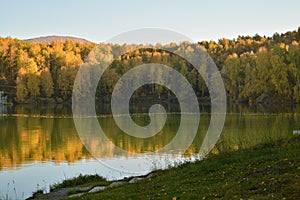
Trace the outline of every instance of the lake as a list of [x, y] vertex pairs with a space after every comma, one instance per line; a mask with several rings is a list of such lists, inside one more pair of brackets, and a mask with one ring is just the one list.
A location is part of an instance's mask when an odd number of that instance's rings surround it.
[[[180, 120], [180, 116], [176, 107], [169, 106], [166, 124], [162, 130], [155, 136], [144, 139], [132, 137], [125, 134], [116, 126], [113, 118], [108, 111], [109, 106], [101, 106], [97, 107], [98, 120], [106, 135], [113, 144], [126, 151], [144, 155], [132, 157], [115, 155], [114, 146], [97, 146], [98, 156], [91, 155], [82, 142], [75, 127], [71, 107], [62, 105], [33, 107], [20, 105], [13, 107], [1, 107], [0, 122], [0, 199], [8, 197], [21, 199], [29, 197], [36, 190], [49, 191], [49, 185], [83, 174], [98, 174], [110, 180], [123, 178], [132, 174], [121, 171], [111, 167], [112, 163], [117, 163], [121, 166], [126, 166], [144, 159], [146, 163], [140, 166], [144, 171], [138, 173], [143, 174], [155, 169], [160, 169], [196, 158], [210, 121], [210, 105], [200, 105], [201, 116], [198, 132], [191, 145], [174, 160], [174, 156], [165, 156], [151, 157], [155, 151], [167, 144], [175, 136]], [[300, 106], [271, 107], [234, 105], [229, 108], [226, 117], [225, 124], [220, 137], [211, 153], [216, 153], [247, 148], [263, 142], [266, 142], [288, 137], [300, 128]], [[138, 125], [146, 125], [149, 121], [149, 117], [142, 113], [147, 113], [148, 106], [138, 105], [131, 108], [131, 112], [136, 113], [132, 118]]]

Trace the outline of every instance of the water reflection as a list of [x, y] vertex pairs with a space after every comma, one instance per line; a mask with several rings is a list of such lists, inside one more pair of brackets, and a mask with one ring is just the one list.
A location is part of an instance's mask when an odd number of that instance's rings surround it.
[[[61, 115], [54, 116], [50, 115], [45, 115], [46, 112], [54, 112], [48, 108], [32, 110], [22, 107], [18, 107], [19, 116], [2, 116], [0, 122], [0, 170], [17, 168], [23, 163], [52, 161], [57, 162], [74, 162], [83, 159], [90, 159], [91, 157], [77, 134], [73, 120], [68, 112], [68, 108], [61, 109]], [[244, 112], [237, 113], [233, 108], [234, 113], [227, 115], [222, 134], [213, 152], [225, 151], [232, 149], [246, 148], [255, 144], [291, 135], [293, 131], [300, 129], [300, 122], [298, 113], [282, 114], [275, 114], [257, 113], [257, 111], [250, 113], [244, 108]], [[112, 116], [99, 117], [98, 120], [105, 133], [107, 138], [117, 147], [129, 152], [136, 153], [154, 152], [169, 143], [176, 134], [180, 120], [180, 115], [174, 114], [168, 114], [166, 123], [161, 132], [150, 138], [139, 138], [130, 136], [122, 132], [116, 125]], [[202, 113], [199, 126], [198, 133], [190, 147], [186, 150], [185, 155], [189, 156], [195, 153], [198, 153], [209, 124], [210, 114]], [[93, 144], [98, 157], [103, 158], [111, 158], [116, 156], [116, 149], [112, 146], [98, 146], [98, 144]], [[146, 115], [134, 115], [133, 120], [138, 124], [142, 125], [149, 123], [149, 117]], [[97, 135], [95, 135], [93, 141], [97, 141]], [[293, 107], [293, 111], [299, 109]], [[41, 118], [38, 114], [44, 115]], [[24, 112], [27, 115], [23, 116]]]
[[1, 143], [0, 148], [0, 169], [2, 170], [6, 168], [17, 168], [23, 163], [52, 161], [57, 162], [74, 162], [78, 160], [91, 158], [89, 154], [84, 147], [77, 134], [73, 122], [71, 118], [50, 118], [28, 117], [4, 117], [0, 122], [0, 139]]
[[251, 114], [227, 114], [226, 121], [221, 136], [213, 151], [214, 152], [242, 149], [248, 148], [264, 142], [268, 142], [283, 138], [284, 139], [293, 134], [293, 130], [299, 129], [300, 125], [300, 116], [298, 113], [270, 114], [253, 113]]
[[[62, 105], [55, 105], [46, 107], [35, 107], [25, 106], [7, 107], [5, 113], [0, 114], [0, 175], [1, 185], [0, 198], [1, 198], [8, 182], [14, 181], [23, 183], [25, 179], [27, 188], [22, 183], [17, 189], [19, 198], [25, 191], [25, 197], [29, 197], [37, 183], [42, 184], [41, 180], [46, 180], [48, 185], [63, 179], [66, 173], [68, 178], [84, 173], [97, 173], [110, 179], [122, 178], [125, 174], [118, 174], [96, 163], [82, 143], [75, 128], [70, 107]], [[250, 147], [260, 143], [288, 137], [293, 134], [293, 130], [300, 130], [300, 106], [288, 106], [275, 108], [271, 107], [234, 105], [230, 107], [221, 136], [211, 153], [217, 153], [224, 151], [241, 149]], [[177, 131], [181, 116], [177, 114], [168, 114], [166, 124], [160, 133], [152, 137], [143, 139], [130, 136], [124, 133], [118, 128], [109, 112], [109, 106], [98, 105], [97, 110], [99, 123], [113, 145], [100, 147], [96, 142], [92, 145], [98, 153], [96, 157], [112, 162], [126, 160], [126, 156], [116, 159], [115, 146], [124, 150], [135, 153], [150, 153], [159, 149], [171, 141]], [[190, 147], [185, 152], [184, 157], [187, 158], [198, 153], [203, 139], [206, 133], [210, 120], [209, 105], [200, 105], [201, 114], [198, 132]], [[141, 114], [131, 116], [137, 124], [142, 125], [149, 123], [149, 116]], [[148, 106], [130, 107], [135, 113], [147, 113]], [[152, 159], [153, 168], [161, 168], [171, 163], [160, 163]], [[170, 106], [166, 110], [176, 113], [178, 108]], [[35, 179], [29, 178], [35, 174]], [[134, 162], [137, 156], [130, 161]], [[36, 173], [38, 168], [41, 173]]]

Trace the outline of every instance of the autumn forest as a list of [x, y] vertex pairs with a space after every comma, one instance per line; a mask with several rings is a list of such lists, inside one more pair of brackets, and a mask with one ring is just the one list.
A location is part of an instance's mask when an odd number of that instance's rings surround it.
[[[193, 88], [199, 97], [204, 98], [209, 96], [207, 88], [200, 75], [186, 62], [174, 56], [170, 57], [166, 51], [159, 50], [160, 48], [177, 50], [192, 51], [196, 48], [201, 48], [211, 56], [221, 73], [229, 100], [234, 102], [271, 104], [272, 103], [300, 103], [300, 27], [295, 31], [291, 31], [281, 34], [275, 33], [270, 37], [257, 35], [253, 36], [239, 36], [235, 39], [220, 39], [216, 41], [204, 41], [194, 44], [183, 42], [179, 44], [173, 43], [165, 45], [156, 44], [153, 49], [146, 49], [140, 44], [140, 50], [128, 53], [115, 60], [103, 78], [111, 81], [100, 83], [96, 95], [103, 96], [109, 95], [112, 91], [116, 82], [126, 70], [143, 63], [156, 62], [162, 63], [172, 67], [187, 77]], [[0, 90], [8, 96], [9, 102], [18, 103], [57, 103], [70, 102], [72, 97], [72, 90], [77, 71], [87, 57], [89, 53], [98, 44], [69, 40], [63, 42], [57, 41], [48, 42], [26, 41], [10, 38], [0, 38]], [[138, 91], [135, 97], [159, 95], [167, 98], [166, 89], [161, 86], [149, 86]], [[119, 51], [122, 45], [112, 44], [100, 44], [114, 55]]]

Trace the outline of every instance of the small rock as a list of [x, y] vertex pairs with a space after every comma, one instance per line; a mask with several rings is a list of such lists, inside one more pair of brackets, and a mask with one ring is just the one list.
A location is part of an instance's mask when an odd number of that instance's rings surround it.
[[95, 187], [88, 192], [88, 193], [92, 193], [101, 191], [105, 189], [107, 187], [105, 186], [97, 186]]
[[112, 187], [122, 185], [127, 183], [129, 182], [123, 181], [115, 181], [117, 182], [113, 182], [108, 186]]
[[79, 197], [85, 194], [86, 193], [78, 193], [68, 196], [69, 198], [78, 197]]
[[80, 192], [84, 192], [92, 189], [92, 186], [87, 186], [83, 187], [77, 186], [79, 187], [75, 187], [74, 189]]
[[143, 180], [145, 178], [136, 177], [134, 178], [133, 178], [128, 182], [130, 183], [134, 183], [140, 180]]
[[146, 178], [150, 178], [154, 176], [154, 173], [150, 172], [152, 173], [149, 173], [146, 177]]

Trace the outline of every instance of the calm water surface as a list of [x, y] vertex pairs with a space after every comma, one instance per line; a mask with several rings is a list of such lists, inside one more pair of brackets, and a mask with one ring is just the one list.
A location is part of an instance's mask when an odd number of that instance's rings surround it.
[[[51, 107], [33, 107], [19, 106], [12, 108], [1, 107], [0, 120], [0, 199], [8, 197], [15, 199], [29, 198], [34, 190], [42, 189], [46, 192], [49, 191], [49, 185], [59, 182], [67, 178], [71, 178], [83, 174], [98, 174], [110, 180], [123, 178], [130, 175], [113, 169], [93, 158], [82, 143], [77, 133], [72, 116], [70, 107], [60, 105]], [[300, 130], [300, 107], [289, 106], [281, 107], [259, 107], [235, 106], [229, 109], [221, 136], [212, 152], [217, 153], [221, 151], [235, 150], [252, 146], [261, 143], [291, 136], [294, 130]], [[99, 123], [112, 143], [127, 151], [138, 153], [152, 152], [167, 144], [175, 135], [180, 121], [180, 115], [176, 113], [176, 108], [167, 110], [173, 114], [168, 114], [166, 123], [162, 131], [153, 137], [145, 139], [134, 138], [123, 133], [115, 124], [112, 116], [104, 114], [109, 114], [103, 106], [100, 110]], [[210, 122], [209, 107], [203, 105], [200, 109], [202, 114], [197, 135], [191, 145], [185, 152], [182, 160], [188, 159], [193, 155], [197, 154]], [[98, 159], [127, 164], [131, 158], [133, 162], [138, 158], [115, 157], [114, 148], [108, 146], [99, 149]], [[173, 163], [171, 158], [164, 161], [152, 161], [153, 166], [140, 166], [145, 169], [145, 173], [154, 169], [163, 168]], [[138, 125], [145, 125], [150, 122], [148, 116], [140, 114], [132, 118]], [[140, 106], [136, 108], [132, 108], [132, 112], [141, 113], [147, 113], [147, 107]]]

